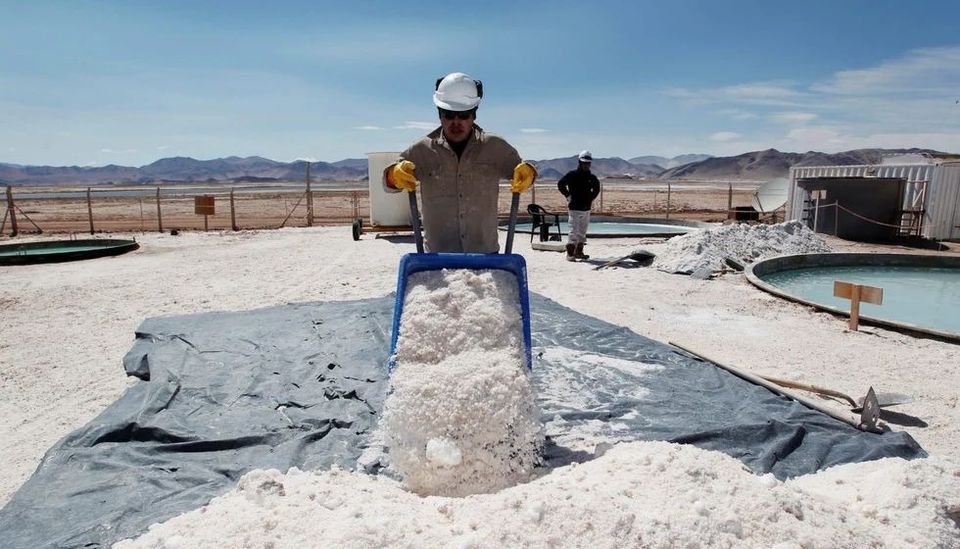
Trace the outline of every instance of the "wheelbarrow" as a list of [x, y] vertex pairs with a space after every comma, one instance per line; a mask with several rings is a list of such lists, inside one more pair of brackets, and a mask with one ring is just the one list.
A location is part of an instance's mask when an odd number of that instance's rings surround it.
[[514, 275], [517, 280], [521, 313], [526, 368], [532, 368], [531, 339], [528, 286], [525, 259], [520, 255], [512, 253], [512, 248], [519, 204], [520, 193], [513, 193], [511, 207], [510, 220], [504, 254], [454, 253], [424, 253], [421, 226], [415, 191], [409, 191], [408, 194], [417, 253], [405, 254], [400, 260], [392, 327], [389, 368], [391, 374], [395, 366], [395, 357], [408, 278], [413, 274], [424, 271], [448, 269], [459, 269], [482, 270], [493, 269], [506, 271]]

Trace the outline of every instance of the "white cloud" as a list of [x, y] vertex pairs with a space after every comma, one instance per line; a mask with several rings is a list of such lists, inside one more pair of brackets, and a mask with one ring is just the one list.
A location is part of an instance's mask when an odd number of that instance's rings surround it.
[[521, 128], [519, 131], [523, 133], [545, 133], [549, 131], [550, 130], [539, 128]]
[[[960, 106], [956, 103], [960, 94], [960, 46], [911, 50], [865, 67], [838, 71], [808, 82], [764, 81], [701, 89], [676, 88], [663, 91], [664, 95], [678, 99], [686, 108], [713, 107], [709, 114], [737, 122], [733, 129], [743, 134], [763, 137], [763, 148], [773, 146], [785, 150], [818, 150], [827, 152], [870, 147], [923, 147], [955, 152], [960, 141]], [[728, 147], [746, 143], [732, 131], [714, 133], [708, 142]], [[782, 125], [791, 130], [784, 134]]]
[[409, 121], [405, 121], [403, 124], [404, 125], [394, 126], [394, 129], [407, 129], [428, 130], [432, 130], [438, 127], [439, 123], [435, 122]]
[[788, 83], [767, 83], [761, 82], [759, 83], [750, 83], [724, 87], [719, 90], [725, 96], [732, 99], [740, 99], [744, 101], [778, 99], [798, 97], [801, 93], [790, 88]]
[[928, 148], [951, 152], [960, 150], [960, 133], [917, 132], [889, 133], [857, 133], [837, 127], [820, 126], [791, 129], [780, 142], [774, 145], [778, 148], [803, 151], [814, 150], [830, 153], [863, 148]]
[[960, 83], [960, 47], [944, 47], [912, 50], [901, 57], [883, 62], [875, 67], [839, 71], [826, 81], [811, 86], [812, 90], [825, 93], [845, 95], [882, 95], [902, 93], [931, 93], [955, 95]]
[[159, 151], [164, 151], [170, 148], [170, 146], [166, 145], [161, 145], [163, 146], [158, 146], [156, 149]]
[[371, 125], [365, 125], [361, 126], [357, 126], [353, 129], [360, 130], [370, 130], [374, 131], [383, 129], [382, 127]]
[[728, 109], [722, 109], [716, 112], [721, 115], [728, 116], [735, 120], [749, 120], [757, 118], [757, 114], [739, 109], [733, 108]]
[[140, 152], [136, 149], [128, 149], [120, 150], [108, 148], [101, 148], [99, 152], [107, 154], [132, 154]]
[[671, 88], [664, 90], [663, 94], [683, 100], [692, 104], [712, 104], [716, 103], [738, 105], [777, 106], [788, 107], [800, 105], [810, 94], [799, 90], [793, 82], [772, 81], [770, 82], [755, 82], [738, 84], [716, 88], [709, 88], [694, 90], [683, 88]]
[[817, 118], [816, 114], [804, 112], [780, 112], [772, 115], [771, 119], [776, 122], [785, 123], [797, 123], [808, 122]]
[[714, 133], [710, 136], [710, 140], [717, 142], [724, 142], [733, 141], [738, 139], [742, 136], [736, 132], [724, 131]]

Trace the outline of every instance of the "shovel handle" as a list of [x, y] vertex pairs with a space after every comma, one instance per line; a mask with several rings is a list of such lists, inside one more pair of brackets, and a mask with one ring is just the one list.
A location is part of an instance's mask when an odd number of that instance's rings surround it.
[[515, 191], [512, 195], [510, 216], [505, 251], [506, 254], [511, 254], [514, 237], [515, 229], [518, 213], [520, 194]]
[[798, 382], [760, 375], [759, 377], [776, 384], [785, 387], [798, 389], [823, 395], [830, 396], [842, 399], [848, 402], [853, 409], [859, 406], [853, 398], [841, 392], [808, 384]]
[[420, 220], [415, 190], [408, 192], [409, 205], [411, 216], [411, 221], [413, 228], [416, 247], [418, 253], [424, 253], [424, 248], [421, 230]]
[[800, 395], [786, 389], [761, 377], [729, 365], [724, 364], [692, 350], [677, 343], [671, 341], [670, 344], [686, 352], [707, 362], [712, 363], [736, 376], [784, 396], [854, 427], [860, 430], [871, 432], [882, 432], [882, 428], [875, 425], [867, 425], [861, 422], [859, 418], [855, 418], [848, 414], [842, 414]]

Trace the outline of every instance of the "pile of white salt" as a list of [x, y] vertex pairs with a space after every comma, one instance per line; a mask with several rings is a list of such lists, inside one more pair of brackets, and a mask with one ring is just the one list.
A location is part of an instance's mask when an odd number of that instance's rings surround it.
[[389, 456], [389, 471], [399, 476], [408, 489], [424, 495], [460, 496], [495, 491], [528, 479], [537, 465], [544, 440], [544, 432], [526, 360], [517, 276], [503, 270], [427, 270], [412, 274], [407, 281], [390, 392], [385, 403], [381, 428]]
[[717, 452], [663, 442], [621, 443], [593, 461], [557, 468], [538, 479], [493, 493], [458, 498], [422, 497], [406, 491], [390, 478], [335, 470], [313, 473], [256, 470], [244, 476], [235, 490], [211, 501], [209, 505], [153, 527], [139, 539], [114, 545], [118, 549], [359, 547], [451, 547], [474, 548], [525, 547], [726, 547], [791, 549], [882, 548], [960, 548], [960, 532], [953, 516], [960, 492], [960, 468], [935, 458], [909, 461], [893, 458], [835, 467], [820, 473], [782, 482], [770, 475], [756, 476], [735, 459]]
[[700, 269], [719, 270], [724, 267], [725, 258], [730, 257], [743, 264], [748, 264], [763, 258], [786, 254], [830, 252], [829, 247], [821, 237], [798, 221], [790, 221], [771, 225], [761, 224], [757, 225], [741, 224], [724, 225], [716, 228], [698, 230], [685, 235], [674, 237], [667, 241], [662, 250], [658, 250], [653, 264], [658, 269], [673, 273], [690, 273]]

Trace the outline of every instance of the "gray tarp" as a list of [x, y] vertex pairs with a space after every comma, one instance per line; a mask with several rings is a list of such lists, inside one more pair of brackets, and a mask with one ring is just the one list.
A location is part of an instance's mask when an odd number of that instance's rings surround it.
[[[147, 526], [198, 507], [230, 489], [242, 474], [255, 468], [325, 469], [336, 463], [352, 469], [377, 422], [387, 387], [385, 377], [393, 296], [357, 301], [290, 305], [259, 310], [146, 319], [123, 363], [129, 374], [144, 378], [90, 423], [66, 437], [47, 452], [35, 473], [0, 512], [0, 540], [8, 548], [101, 547], [144, 532]], [[530, 296], [534, 351], [534, 374], [552, 442], [546, 448], [548, 466], [592, 458], [592, 452], [565, 446], [585, 425], [600, 440], [669, 440], [721, 451], [740, 459], [756, 473], [771, 472], [782, 478], [813, 472], [826, 466], [895, 456], [910, 458], [926, 455], [911, 437], [903, 433], [867, 434], [778, 396], [665, 345], [534, 295]], [[570, 360], [570, 356], [622, 359], [639, 367], [606, 367], [600, 362]]]

